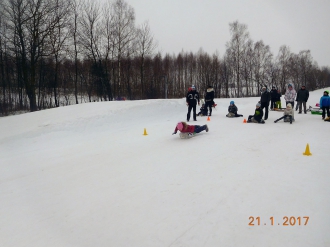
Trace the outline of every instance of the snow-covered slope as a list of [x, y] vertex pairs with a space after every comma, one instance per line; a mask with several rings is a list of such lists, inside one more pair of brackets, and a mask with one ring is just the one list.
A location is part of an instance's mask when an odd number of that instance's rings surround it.
[[[282, 121], [275, 124], [274, 120], [281, 116], [282, 112], [271, 112], [265, 124], [244, 124], [243, 119], [253, 114], [258, 97], [234, 99], [243, 118], [225, 118], [230, 99], [216, 99], [217, 108], [208, 122], [205, 116], [190, 124], [208, 124], [210, 131], [201, 133], [189, 140], [181, 140], [178, 135], [171, 135], [177, 122], [185, 120], [187, 108], [183, 99], [90, 103], [0, 118], [0, 245], [6, 247], [32, 246], [36, 247], [153, 246], [253, 246], [257, 247], [272, 246], [306, 246], [321, 247], [330, 246], [330, 200], [329, 135], [330, 123], [322, 121], [320, 116], [308, 114], [295, 114], [296, 121], [291, 125]], [[322, 95], [323, 89], [311, 93], [308, 104], [314, 106]], [[312, 156], [302, 155], [308, 142]], [[148, 136], [143, 135], [145, 128]]]

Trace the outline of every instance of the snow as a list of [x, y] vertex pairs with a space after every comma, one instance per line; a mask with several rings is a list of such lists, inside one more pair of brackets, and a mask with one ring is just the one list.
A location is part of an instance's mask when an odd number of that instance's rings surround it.
[[[204, 117], [198, 117], [198, 121], [189, 124], [208, 124], [210, 131], [200, 133], [190, 139], [180, 139], [178, 135], [171, 135], [177, 122], [185, 120], [187, 109], [184, 99], [153, 100], [87, 103], [13, 116], [0, 118], [0, 240], [1, 246], [65, 247], [70, 246], [88, 247], [129, 246], [233, 246], [276, 247], [280, 246], [321, 247], [330, 246], [330, 202], [329, 133], [330, 123], [322, 121], [320, 115], [294, 113], [296, 121], [291, 125], [282, 121], [275, 124], [274, 120], [282, 116], [282, 112], [270, 112], [265, 124], [243, 123], [243, 119], [253, 114], [258, 98], [240, 98], [236, 99], [216, 99], [217, 107], [209, 121]], [[234, 100], [243, 118], [225, 118], [230, 100]], [[312, 91], [307, 105], [316, 106], [324, 90]], [[284, 226], [285, 217], [295, 217], [297, 224]], [[312, 156], [302, 155], [308, 142]], [[253, 216], [254, 226], [249, 225]], [[275, 217], [273, 226], [270, 217]], [[260, 226], [256, 218], [260, 216]], [[145, 129], [149, 135], [143, 135]]]

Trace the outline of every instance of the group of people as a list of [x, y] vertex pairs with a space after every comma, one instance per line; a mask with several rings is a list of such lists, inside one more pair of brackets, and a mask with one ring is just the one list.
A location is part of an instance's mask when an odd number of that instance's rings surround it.
[[[191, 85], [193, 86], [188, 88], [188, 92], [186, 96], [186, 103], [188, 107], [187, 120], [188, 123], [190, 120], [191, 115], [191, 111], [193, 111], [193, 121], [197, 121], [196, 117], [199, 116], [211, 116], [212, 114], [212, 109], [215, 105], [214, 98], [215, 97], [214, 90], [212, 86], [208, 86], [204, 98], [205, 104], [202, 104], [202, 106], [199, 113], [197, 114], [196, 115], [196, 110], [197, 104], [200, 105], [200, 97], [194, 85]], [[178, 130], [182, 133], [187, 133], [191, 135], [193, 134], [191, 133], [198, 133], [205, 130], [207, 133], [209, 130], [207, 125], [199, 126], [201, 125], [189, 125], [185, 122], [179, 122], [176, 127], [173, 133], [174, 134], [176, 134]]]
[[[296, 110], [299, 110], [298, 114], [302, 114], [302, 109], [306, 115], [307, 113], [307, 108], [306, 104], [309, 97], [309, 92], [304, 85], [296, 92], [292, 84], [288, 84], [284, 97], [286, 104], [286, 108], [281, 108], [281, 93], [273, 86], [271, 92], [268, 91], [266, 86], [262, 86], [260, 101], [256, 104], [256, 108], [254, 114], [249, 116], [247, 122], [250, 123], [259, 123], [263, 124], [268, 118], [269, 103], [271, 110], [282, 109], [284, 113], [282, 117], [274, 121], [275, 123], [283, 119], [291, 124], [294, 120], [294, 109], [295, 101], [297, 101]], [[186, 103], [188, 107], [187, 122], [189, 122], [192, 109], [193, 111], [193, 120], [197, 122], [196, 116], [212, 116], [212, 107], [215, 105], [214, 100], [214, 90], [212, 86], [208, 86], [204, 98], [205, 102], [200, 109], [200, 113], [196, 114], [196, 108], [197, 104], [200, 105], [200, 99], [199, 94], [196, 90], [195, 86], [191, 86], [188, 90], [186, 97]], [[174, 130], [173, 134], [175, 134], [179, 131], [185, 133], [198, 133], [204, 130], [208, 132], [208, 126], [206, 125], [201, 126], [197, 125], [189, 125], [185, 122], [179, 122]], [[322, 109], [322, 120], [330, 121], [330, 102], [329, 91], [324, 91], [323, 95], [320, 100], [320, 109]], [[243, 115], [237, 113], [238, 109], [234, 101], [230, 101], [230, 103], [226, 117], [243, 117]]]

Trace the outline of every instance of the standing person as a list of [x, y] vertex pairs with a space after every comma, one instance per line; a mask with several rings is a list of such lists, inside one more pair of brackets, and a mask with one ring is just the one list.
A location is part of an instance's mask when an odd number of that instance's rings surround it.
[[280, 109], [281, 107], [281, 99], [282, 95], [279, 89], [277, 92], [276, 104], [275, 107], [276, 108]]
[[294, 89], [292, 84], [288, 84], [288, 87], [285, 93], [284, 100], [285, 98], [286, 104], [286, 105], [290, 103], [292, 107], [293, 109], [294, 107], [294, 103], [296, 96], [297, 93], [296, 93], [295, 89]]
[[265, 115], [264, 120], [267, 120], [268, 118], [268, 113], [269, 103], [271, 99], [271, 96], [269, 92], [268, 91], [266, 86], [263, 86], [261, 92], [261, 96], [260, 100], [261, 106], [262, 111], [265, 107]]
[[195, 86], [192, 86], [190, 92], [189, 90], [186, 96], [186, 103], [188, 107], [187, 120], [188, 122], [190, 119], [191, 111], [193, 108], [193, 117], [194, 121], [198, 121], [196, 119], [196, 108], [197, 102], [199, 106], [200, 104], [199, 94], [196, 90]]
[[309, 95], [309, 91], [305, 88], [304, 84], [301, 88], [301, 89], [298, 90], [296, 99], [298, 107], [299, 107], [299, 111], [298, 114], [301, 114], [302, 112], [302, 104], [303, 106], [305, 115], [306, 113], [307, 115], [306, 106], [306, 102], [308, 101]]
[[273, 86], [271, 92], [270, 90], [271, 100], [271, 104], [270, 109], [273, 110], [275, 108], [278, 97], [278, 93], [276, 88], [274, 87], [276, 86]]
[[213, 87], [209, 85], [206, 92], [205, 97], [205, 106], [207, 110], [208, 108], [208, 116], [211, 116], [212, 112], [212, 107], [214, 104], [214, 93], [215, 95]]
[[329, 91], [324, 91], [324, 95], [320, 98], [320, 107], [322, 110], [322, 120], [326, 119], [325, 118], [325, 110], [327, 113], [327, 117], [330, 117], [330, 113], [329, 110], [330, 106], [330, 102]]

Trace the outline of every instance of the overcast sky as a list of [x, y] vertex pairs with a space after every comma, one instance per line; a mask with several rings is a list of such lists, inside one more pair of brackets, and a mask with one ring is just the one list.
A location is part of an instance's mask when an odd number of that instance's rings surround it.
[[330, 0], [125, 0], [128, 4], [134, 8], [136, 16], [136, 25], [148, 21], [155, 38], [158, 42], [158, 49], [163, 53], [177, 54], [182, 50], [195, 53], [201, 48], [211, 55], [217, 50], [221, 57], [225, 54], [226, 43], [230, 40], [229, 23], [236, 21], [247, 25], [250, 36], [253, 41], [263, 40], [265, 44], [270, 46], [272, 53], [277, 56], [280, 46], [285, 45], [289, 46], [292, 52], [297, 53], [302, 50], [310, 50], [313, 58], [321, 66], [330, 66]]

